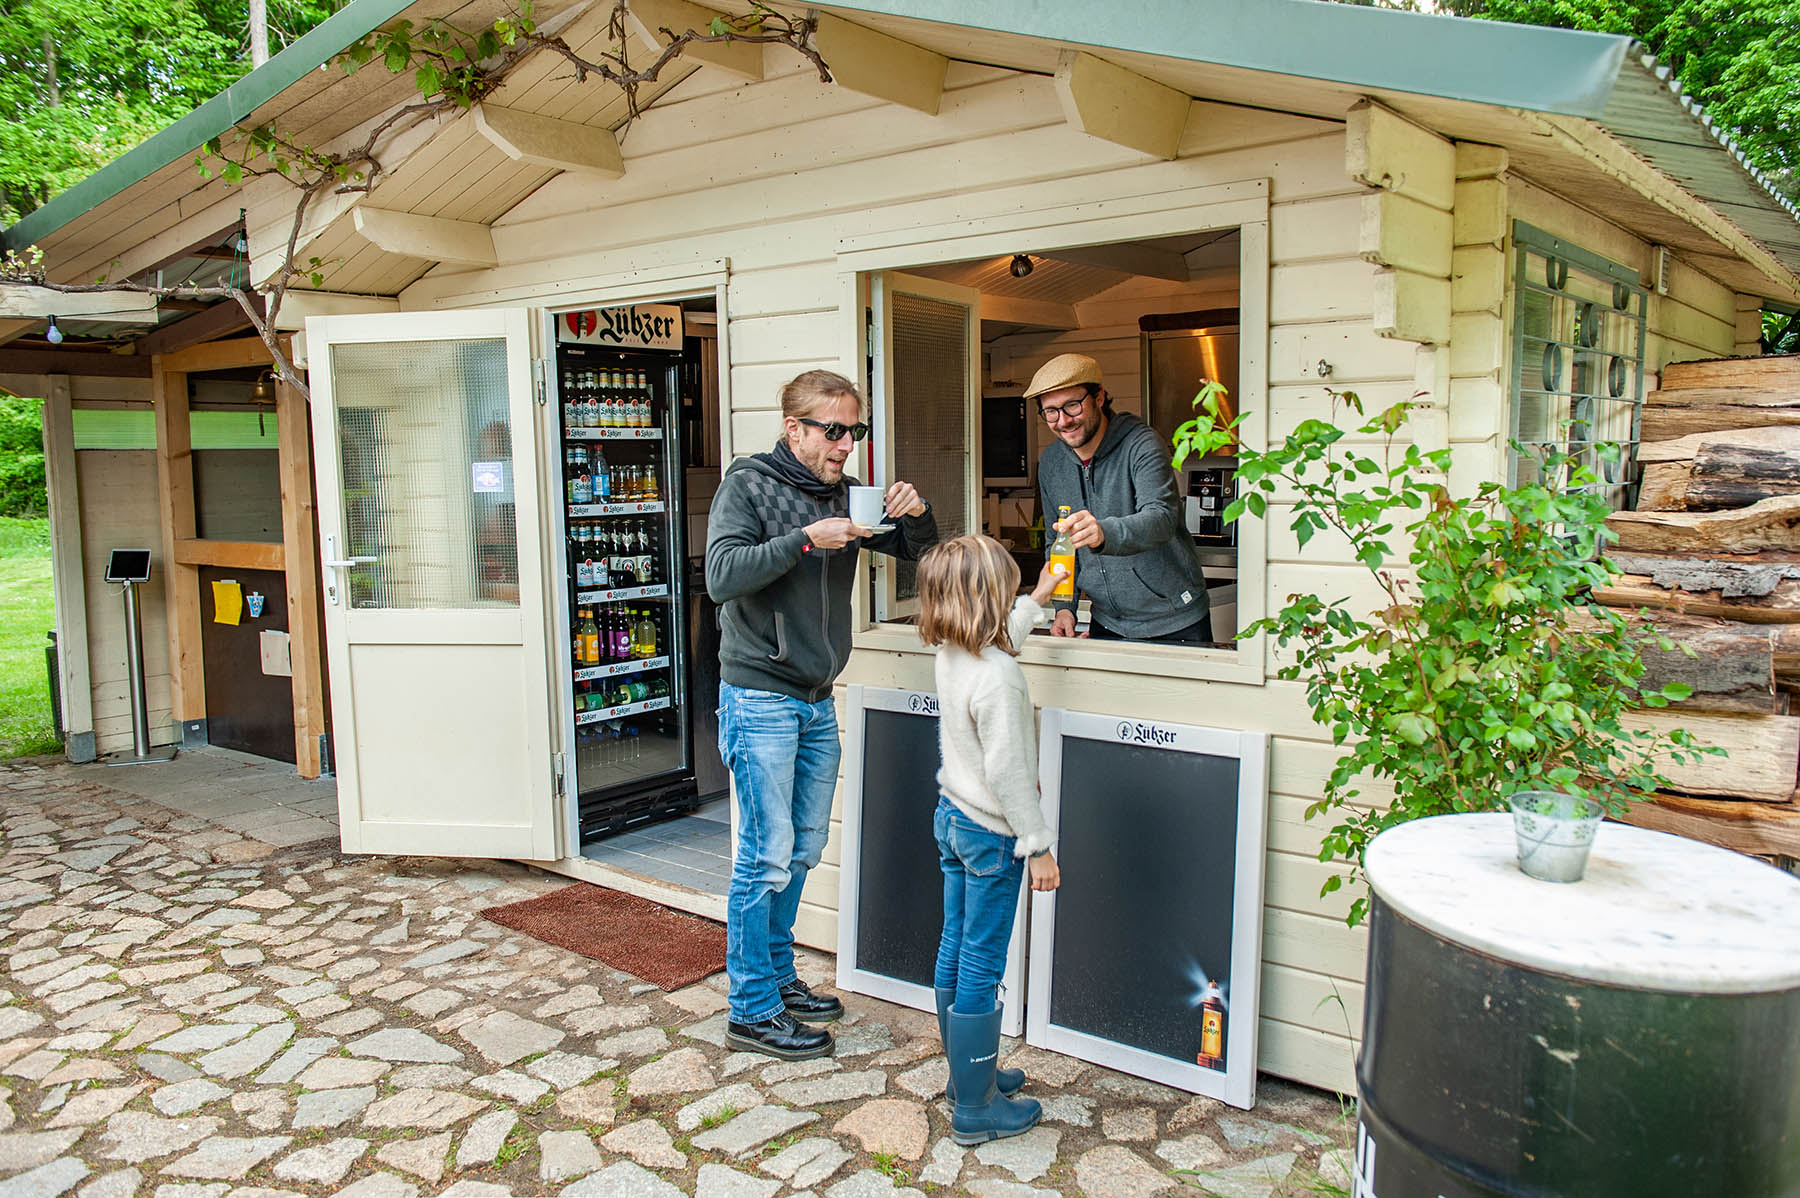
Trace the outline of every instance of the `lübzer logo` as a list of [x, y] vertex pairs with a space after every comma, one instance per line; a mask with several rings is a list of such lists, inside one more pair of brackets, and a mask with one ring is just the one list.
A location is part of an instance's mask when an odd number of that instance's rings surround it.
[[908, 701], [910, 710], [915, 713], [936, 716], [940, 714], [938, 701], [934, 696], [920, 693], [911, 693]]
[[1171, 730], [1161, 728], [1155, 725], [1140, 722], [1120, 721], [1116, 731], [1118, 739], [1126, 743], [1161, 745], [1173, 744], [1177, 738], [1177, 734]]

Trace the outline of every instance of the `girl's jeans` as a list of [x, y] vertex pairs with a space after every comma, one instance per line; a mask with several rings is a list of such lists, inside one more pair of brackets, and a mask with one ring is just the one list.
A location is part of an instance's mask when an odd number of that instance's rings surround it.
[[933, 819], [944, 882], [944, 918], [934, 977], [936, 988], [955, 988], [954, 1011], [965, 1014], [981, 1014], [992, 1010], [1013, 929], [1025, 863], [1014, 855], [1015, 839], [984, 828], [957, 809], [948, 798], [941, 797]]

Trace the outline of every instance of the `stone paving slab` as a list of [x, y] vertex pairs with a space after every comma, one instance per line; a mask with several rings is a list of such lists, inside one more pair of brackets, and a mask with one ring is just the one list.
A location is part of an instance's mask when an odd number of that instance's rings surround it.
[[[123, 781], [118, 772], [40, 762], [0, 763], [0, 1194], [120, 1198], [419, 1198], [423, 1195], [703, 1195], [710, 1198], [882, 1198], [941, 1190], [995, 1198], [1054, 1193], [1110, 1198], [1185, 1192], [1288, 1198], [1347, 1190], [1351, 1122], [1335, 1097], [1266, 1079], [1251, 1113], [1009, 1041], [1002, 1056], [1026, 1070], [1045, 1122], [1024, 1136], [965, 1149], [952, 1143], [941, 1091], [945, 1072], [932, 1015], [849, 995], [835, 1057], [793, 1064], [725, 1049], [723, 976], [668, 994], [601, 964], [479, 920], [480, 909], [558, 890], [567, 881], [507, 862], [341, 856], [329, 823], [298, 803], [323, 804], [330, 787], [274, 785], [252, 759], [204, 753]], [[801, 975], [829, 989], [831, 959], [805, 952]], [[323, 824], [334, 838], [286, 846], [278, 833]], [[256, 800], [287, 805], [250, 831]]]

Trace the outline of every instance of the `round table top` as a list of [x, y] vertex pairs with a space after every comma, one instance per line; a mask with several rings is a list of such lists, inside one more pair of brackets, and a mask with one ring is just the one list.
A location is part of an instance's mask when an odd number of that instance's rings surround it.
[[1512, 815], [1483, 813], [1432, 817], [1403, 824], [1378, 835], [1366, 852], [1366, 871], [1373, 891], [1398, 914], [1447, 940], [1518, 965], [1606, 984], [1658, 991], [1727, 994], [1765, 993], [1800, 988], [1800, 879], [1742, 855], [1677, 836], [1607, 821], [1599, 828], [1583, 881], [1565, 884], [1536, 880], [1518, 869]]

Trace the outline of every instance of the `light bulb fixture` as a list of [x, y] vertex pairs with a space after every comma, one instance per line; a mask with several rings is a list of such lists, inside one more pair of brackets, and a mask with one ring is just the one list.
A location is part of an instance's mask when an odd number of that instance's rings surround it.
[[233, 248], [234, 252], [241, 255], [247, 251], [247, 238], [241, 231], [236, 237], [233, 243]]
[[48, 326], [45, 339], [50, 343], [56, 345], [62, 344], [64, 340], [64, 334], [57, 324], [55, 316], [51, 315], [48, 319]]
[[1034, 268], [1034, 264], [1028, 254], [1019, 253], [1012, 257], [1009, 269], [1013, 277], [1021, 279], [1031, 274]]

